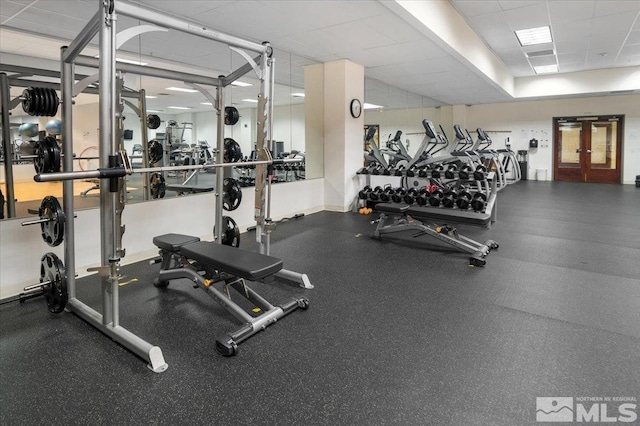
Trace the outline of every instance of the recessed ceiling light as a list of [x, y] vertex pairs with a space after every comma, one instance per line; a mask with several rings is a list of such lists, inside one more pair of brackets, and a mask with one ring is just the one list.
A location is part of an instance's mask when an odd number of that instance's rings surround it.
[[253, 86], [253, 84], [240, 81], [235, 81], [230, 84], [232, 85], [242, 87], [246, 87]]
[[145, 95], [145, 98], [148, 99], [156, 99], [157, 97], [158, 96], [149, 95]]
[[368, 103], [364, 103], [363, 105], [363, 109], [379, 109], [384, 107], [382, 106]]
[[210, 102], [202, 102], [199, 104], [204, 105], [211, 106], [214, 105]]
[[534, 72], [535, 70], [536, 74], [540, 74], [553, 73], [558, 72], [558, 66], [557, 64], [554, 64], [550, 65], [538, 66], [534, 67]]
[[258, 100], [254, 99], [242, 99], [243, 102], [258, 103]]
[[292, 93], [291, 96], [294, 97], [305, 97], [305, 93], [298, 92], [300, 93]]
[[160, 110], [156, 110], [148, 109], [145, 111], [155, 113], [161, 112]]
[[186, 110], [192, 109], [191, 107], [175, 106], [168, 106], [167, 108], [171, 109]]
[[181, 92], [192, 93], [196, 93], [199, 91], [197, 90], [184, 88], [178, 87], [169, 87], [165, 89], [168, 90], [177, 91]]
[[549, 25], [544, 27], [532, 28], [528, 29], [520, 30], [515, 31], [515, 33], [522, 47], [523, 46], [527, 46], [552, 42], [551, 32]]

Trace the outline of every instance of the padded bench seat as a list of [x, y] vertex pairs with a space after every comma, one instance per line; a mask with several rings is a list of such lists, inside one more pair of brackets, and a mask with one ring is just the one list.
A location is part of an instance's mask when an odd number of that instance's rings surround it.
[[400, 214], [404, 213], [411, 207], [405, 204], [383, 203], [377, 203], [375, 206], [375, 210], [378, 211], [390, 213]]
[[491, 214], [471, 211], [465, 211], [435, 207], [424, 207], [419, 206], [407, 208], [406, 213], [419, 220], [424, 219], [443, 221], [449, 221], [458, 224], [466, 224], [485, 227], [490, 225], [491, 221]]
[[158, 248], [173, 252], [177, 251], [184, 245], [200, 241], [200, 238], [192, 236], [181, 234], [170, 233], [159, 236], [153, 238], [153, 244], [157, 246]]
[[183, 193], [194, 193], [211, 192], [214, 188], [211, 186], [204, 186], [193, 184], [167, 184], [165, 190], [178, 192]]
[[226, 272], [235, 276], [253, 281], [265, 278], [276, 273], [282, 269], [283, 263], [281, 259], [212, 242], [200, 241], [185, 245], [180, 248], [180, 254], [201, 264], [213, 267], [218, 270]]

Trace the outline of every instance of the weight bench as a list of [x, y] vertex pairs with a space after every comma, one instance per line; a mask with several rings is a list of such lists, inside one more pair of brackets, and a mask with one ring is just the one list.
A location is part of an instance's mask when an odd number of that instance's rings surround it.
[[[310, 301], [303, 297], [293, 298], [278, 306], [272, 305], [247, 285], [244, 280], [270, 282], [283, 267], [283, 263], [281, 259], [212, 242], [201, 241], [198, 237], [179, 234], [166, 234], [152, 238], [153, 242], [160, 250], [161, 259], [155, 259], [151, 263], [161, 263], [161, 269], [154, 285], [158, 287], [165, 287], [169, 285], [169, 281], [184, 278], [189, 279], [202, 289], [245, 325], [234, 332], [226, 334], [216, 340], [216, 350], [224, 356], [234, 356], [237, 352], [237, 345], [298, 308], [307, 309]], [[244, 309], [232, 299], [231, 289], [235, 290], [248, 308]], [[214, 284], [222, 283], [220, 290]]]
[[469, 266], [483, 266], [487, 263], [485, 259], [491, 250], [498, 248], [498, 243], [492, 240], [481, 243], [459, 234], [455, 227], [447, 225], [439, 225], [430, 226], [424, 222], [437, 220], [452, 219], [459, 223], [463, 223], [484, 226], [491, 222], [491, 214], [471, 212], [456, 212], [455, 217], [451, 215], [446, 216], [442, 209], [422, 207], [412, 207], [408, 205], [388, 203], [379, 203], [375, 205], [375, 210], [380, 212], [374, 237], [380, 239], [384, 235], [411, 230], [417, 231], [413, 238], [428, 235], [452, 246], [463, 252], [471, 254], [469, 261]]
[[206, 192], [211, 192], [214, 188], [211, 186], [203, 186], [188, 184], [170, 184], [166, 186], [166, 190], [170, 191], [174, 191], [178, 193], [178, 195], [190, 194]]

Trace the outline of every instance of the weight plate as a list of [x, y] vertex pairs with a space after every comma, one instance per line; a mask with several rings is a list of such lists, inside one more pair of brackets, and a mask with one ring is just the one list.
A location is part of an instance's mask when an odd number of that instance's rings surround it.
[[238, 143], [234, 139], [230, 138], [224, 138], [224, 163], [236, 162], [241, 161], [242, 157], [242, 152], [240, 147]]
[[150, 180], [150, 189], [151, 195], [153, 199], [164, 198], [166, 191], [166, 185], [164, 176], [160, 173], [156, 172], [151, 175]]
[[43, 287], [47, 306], [50, 312], [55, 313], [61, 313], [64, 309], [68, 300], [66, 273], [63, 263], [54, 253], [47, 253], [41, 258], [40, 278], [40, 282], [50, 282]]
[[65, 215], [61, 206], [56, 197], [52, 196], [46, 196], [43, 200], [39, 209], [39, 217], [42, 219], [48, 219], [48, 222], [40, 223], [42, 237], [44, 242], [53, 247], [60, 245], [64, 239], [65, 219]]
[[161, 143], [154, 139], [148, 142], [148, 151], [149, 163], [153, 164], [157, 163], [161, 161], [163, 157], [163, 148]]
[[49, 172], [55, 173], [60, 172], [61, 168], [61, 154], [59, 146], [57, 140], [51, 136], [47, 136], [45, 139], [48, 148], [51, 154], [51, 164], [49, 170]]
[[55, 116], [57, 113], [59, 105], [59, 99], [57, 93], [54, 89], [48, 89], [49, 94], [50, 98], [50, 104], [51, 106], [50, 111], [48, 115], [51, 116]]
[[232, 178], [225, 178], [223, 182], [223, 209], [227, 211], [233, 211], [239, 207], [242, 199], [242, 192], [239, 184], [237, 180]]
[[34, 167], [37, 174], [45, 173], [47, 168], [50, 164], [51, 160], [49, 151], [44, 145], [43, 141], [36, 141], [34, 153], [37, 157], [33, 160]]
[[[240, 232], [238, 227], [235, 221], [231, 217], [227, 216], [223, 216], [223, 231], [221, 236], [222, 244], [227, 245], [233, 247], [239, 247], [240, 241]], [[215, 225], [213, 231], [215, 236], [216, 234]]]
[[32, 104], [33, 104], [32, 108], [33, 112], [32, 115], [37, 116], [41, 115], [39, 113], [41, 107], [42, 101], [40, 98], [40, 93], [39, 88], [35, 87], [33, 88], [32, 89], [32, 96], [33, 100]]
[[48, 114], [49, 108], [50, 107], [46, 89], [42, 88], [38, 88], [38, 90], [40, 97], [41, 101], [41, 105], [39, 111], [39, 115], [41, 116], [45, 116]]
[[150, 129], [156, 129], [160, 127], [161, 121], [159, 116], [155, 114], [149, 114], [146, 119], [147, 127]]
[[30, 112], [32, 104], [32, 99], [31, 92], [29, 88], [23, 90], [22, 97], [23, 98], [22, 103], [21, 101], [23, 111], [31, 116]]
[[225, 106], [225, 124], [228, 125], [234, 125], [238, 123], [240, 116], [239, 117], [239, 112], [236, 107], [231, 106], [227, 106], [226, 108]]

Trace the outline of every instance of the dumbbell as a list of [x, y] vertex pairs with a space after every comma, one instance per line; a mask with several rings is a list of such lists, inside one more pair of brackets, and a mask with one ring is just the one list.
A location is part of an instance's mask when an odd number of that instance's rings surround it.
[[376, 164], [372, 170], [371, 173], [373, 175], [380, 175], [381, 169], [382, 171], [382, 166], [380, 164]]
[[391, 200], [391, 196], [395, 193], [395, 191], [392, 187], [388, 186], [386, 186], [380, 196], [380, 200], [383, 202], [388, 202]]
[[409, 188], [403, 198], [403, 199], [405, 203], [411, 205], [415, 203], [416, 202], [416, 198], [418, 195], [418, 191], [414, 188]]
[[403, 198], [407, 192], [405, 188], [399, 187], [397, 188], [396, 188], [394, 193], [391, 197], [393, 202], [396, 203], [401, 203], [403, 199]]
[[476, 168], [476, 169], [473, 174], [474, 180], [484, 180], [485, 178], [485, 174], [487, 170], [485, 166], [483, 165], [478, 165]]
[[406, 176], [409, 177], [415, 177], [415, 165], [412, 165], [411, 167], [406, 170]]
[[367, 185], [361, 190], [360, 190], [358, 194], [360, 200], [361, 199], [365, 200], [367, 199], [369, 194], [372, 190], [372, 188], [368, 185]]
[[450, 179], [454, 179], [455, 177], [455, 172], [458, 171], [458, 168], [456, 164], [450, 164], [445, 172], [445, 178]]
[[459, 171], [459, 175], [460, 179], [465, 180], [469, 179], [470, 173], [472, 170], [472, 168], [467, 164], [466, 164], [462, 166], [462, 167]]
[[452, 208], [454, 207], [457, 196], [457, 192], [451, 189], [444, 193], [442, 199], [442, 203], [445, 208]]
[[385, 176], [390, 176], [391, 174], [391, 167], [387, 167], [389, 168], [385, 168], [382, 173]]
[[431, 177], [434, 178], [440, 178], [441, 174], [441, 173], [444, 169], [443, 165], [441, 164], [437, 164], [431, 171]]
[[425, 167], [423, 167], [419, 169], [418, 173], [418, 177], [422, 178], [426, 178], [428, 176], [427, 172], [427, 168]]
[[376, 186], [368, 195], [369, 200], [374, 201], [379, 201], [380, 195], [383, 191], [383, 188], [379, 186]]
[[456, 204], [458, 208], [464, 210], [468, 209], [469, 206], [472, 199], [472, 195], [471, 194], [467, 189], [463, 189], [458, 192], [458, 196], [456, 200]]
[[433, 191], [430, 192], [430, 195], [428, 199], [429, 204], [434, 207], [438, 207], [439, 206], [444, 195], [443, 191], [442, 190], [438, 188]]
[[427, 204], [430, 193], [428, 189], [424, 187], [419, 190], [418, 196], [417, 194], [416, 199], [416, 203], [421, 206], [425, 206]]
[[473, 198], [471, 201], [471, 206], [474, 211], [482, 211], [484, 208], [486, 203], [487, 197], [485, 193], [480, 192], [476, 192], [473, 196]]
[[395, 170], [394, 175], [397, 176], [402, 176], [403, 173], [406, 169], [407, 168], [403, 165], [401, 165]]

